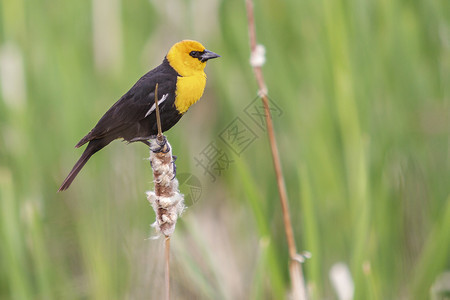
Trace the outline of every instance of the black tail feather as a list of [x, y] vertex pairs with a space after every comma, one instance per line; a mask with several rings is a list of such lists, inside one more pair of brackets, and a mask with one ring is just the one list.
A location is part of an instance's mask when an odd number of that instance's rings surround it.
[[88, 140], [91, 139], [90, 133], [88, 134], [84, 137], [76, 144], [75, 148], [79, 148], [80, 147], [86, 143], [90, 141]]
[[58, 191], [63, 191], [69, 188], [69, 187], [75, 178], [90, 158], [91, 156], [104, 147], [108, 144], [109, 144], [109, 140], [106, 144], [104, 140], [91, 140], [79, 160], [76, 163], [73, 168], [60, 187]]

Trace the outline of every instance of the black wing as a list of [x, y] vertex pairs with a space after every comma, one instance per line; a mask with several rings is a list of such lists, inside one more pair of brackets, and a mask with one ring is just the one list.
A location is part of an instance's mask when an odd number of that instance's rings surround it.
[[122, 133], [148, 116], [147, 114], [154, 104], [154, 94], [156, 83], [158, 83], [158, 99], [161, 99], [166, 93], [173, 104], [175, 96], [176, 84], [178, 75], [165, 60], [161, 65], [147, 73], [137, 81], [135, 85], [112, 106], [102, 117], [95, 126], [75, 147], [79, 147], [91, 140], [98, 139], [108, 136], [111, 140], [122, 137]]

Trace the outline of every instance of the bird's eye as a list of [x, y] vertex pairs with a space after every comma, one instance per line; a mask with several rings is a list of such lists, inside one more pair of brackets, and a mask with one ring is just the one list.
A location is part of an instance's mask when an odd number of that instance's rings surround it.
[[195, 57], [197, 56], [199, 52], [197, 51], [191, 51], [190, 54], [190, 56]]

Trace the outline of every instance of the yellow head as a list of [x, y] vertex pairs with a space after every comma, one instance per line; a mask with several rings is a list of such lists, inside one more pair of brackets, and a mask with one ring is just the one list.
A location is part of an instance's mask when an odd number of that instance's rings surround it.
[[190, 40], [184, 40], [179, 42], [172, 46], [167, 55], [167, 58], [171, 66], [182, 76], [190, 76], [195, 75], [203, 71], [206, 65], [206, 61], [213, 58], [220, 57], [219, 55], [212, 52], [208, 50], [200, 43], [196, 41]]

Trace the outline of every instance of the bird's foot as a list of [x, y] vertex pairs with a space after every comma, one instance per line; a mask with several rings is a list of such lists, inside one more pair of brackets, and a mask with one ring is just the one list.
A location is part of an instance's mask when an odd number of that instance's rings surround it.
[[141, 142], [145, 144], [150, 147], [151, 145], [149, 141], [150, 140], [154, 139], [158, 136], [154, 135], [150, 135], [152, 136], [140, 137], [136, 137], [130, 140], [125, 140], [129, 143], [137, 142]]
[[149, 140], [149, 147], [152, 152], [157, 153], [167, 153], [171, 150], [169, 145], [165, 136], [160, 136], [162, 137], [155, 137]]
[[173, 170], [173, 174], [174, 174], [171, 180], [173, 180], [176, 176], [176, 166], [175, 161], [177, 160], [177, 156], [173, 155], [172, 158]]

